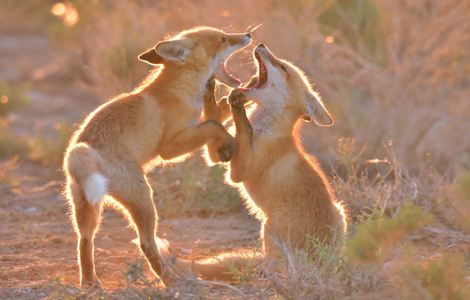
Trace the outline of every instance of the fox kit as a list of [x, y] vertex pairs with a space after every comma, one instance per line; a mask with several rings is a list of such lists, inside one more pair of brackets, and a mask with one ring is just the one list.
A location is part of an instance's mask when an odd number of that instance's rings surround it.
[[[306, 154], [299, 139], [300, 119], [312, 121], [321, 126], [330, 126], [334, 122], [301, 70], [292, 64], [273, 55], [264, 45], [259, 44], [253, 52], [258, 68], [258, 74], [245, 88], [232, 90], [227, 103], [224, 99], [217, 104], [211, 95], [206, 97], [205, 112], [206, 118], [221, 121], [228, 116], [227, 109], [230, 105], [235, 126], [235, 150], [231, 159], [228, 174], [233, 184], [241, 190], [245, 197], [248, 209], [259, 218], [262, 224], [261, 234], [263, 255], [259, 257], [279, 258], [282, 252], [274, 237], [289, 245], [294, 249], [309, 249], [306, 242], [312, 238], [328, 245], [335, 246], [339, 244], [346, 230], [346, 219], [343, 207], [336, 200], [331, 186], [314, 157]], [[243, 255], [227, 254], [216, 259], [194, 262], [191, 266], [198, 275], [207, 278], [227, 279], [227, 263], [236, 265], [243, 261]], [[244, 107], [248, 99], [253, 100], [257, 106], [248, 119]], [[177, 260], [177, 267], [190, 267], [187, 261]], [[214, 149], [209, 145], [209, 156], [213, 159]], [[315, 253], [309, 253], [314, 257]]]
[[140, 55], [139, 59], [153, 65], [162, 65], [159, 69], [152, 72], [136, 90], [119, 96], [101, 106], [89, 115], [70, 141], [64, 161], [64, 169], [67, 177], [66, 192], [71, 208], [73, 224], [78, 235], [78, 256], [80, 268], [80, 286], [99, 284], [95, 271], [93, 249], [94, 236], [99, 225], [103, 199], [105, 195], [110, 196], [126, 210], [137, 231], [141, 249], [155, 274], [161, 277], [162, 269], [159, 252], [155, 240], [157, 224], [157, 214], [152, 199], [152, 190], [143, 172], [143, 166], [155, 158], [169, 160], [192, 151], [210, 141], [216, 145], [218, 159], [225, 161], [229, 160], [233, 151], [233, 139], [220, 124], [212, 120], [197, 124], [202, 110], [207, 81], [212, 76], [232, 86], [236, 86], [239, 82], [228, 74], [225, 68], [225, 61], [234, 52], [248, 45], [251, 41], [250, 33], [230, 34], [213, 28], [201, 27], [185, 31], [170, 39], [160, 42], [153, 48]]

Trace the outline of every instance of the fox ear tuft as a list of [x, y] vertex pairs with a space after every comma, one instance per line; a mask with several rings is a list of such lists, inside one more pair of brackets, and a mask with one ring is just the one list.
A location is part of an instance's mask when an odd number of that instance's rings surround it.
[[155, 65], [162, 64], [163, 62], [162, 58], [159, 56], [155, 50], [155, 48], [151, 48], [146, 51], [138, 56], [138, 59], [151, 65]]
[[164, 61], [170, 61], [183, 63], [191, 52], [190, 47], [190, 41], [187, 39], [181, 39], [179, 40], [173, 40], [165, 41], [161, 42], [156, 45], [155, 50], [156, 54], [160, 56]]

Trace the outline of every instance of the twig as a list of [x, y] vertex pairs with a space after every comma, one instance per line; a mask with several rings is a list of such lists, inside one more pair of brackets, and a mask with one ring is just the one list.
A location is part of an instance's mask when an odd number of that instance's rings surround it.
[[246, 294], [244, 292], [237, 288], [229, 284], [223, 283], [224, 282], [206, 280], [198, 279], [189, 279], [187, 278], [188, 281], [195, 283], [197, 283], [209, 286], [219, 286], [224, 287], [233, 291], [237, 293], [245, 299], [246, 298]]

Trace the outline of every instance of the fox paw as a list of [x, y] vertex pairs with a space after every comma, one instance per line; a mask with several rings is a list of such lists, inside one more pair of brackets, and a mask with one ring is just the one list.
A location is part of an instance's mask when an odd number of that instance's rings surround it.
[[233, 89], [229, 95], [228, 98], [228, 100], [231, 106], [235, 108], [242, 108], [245, 102], [245, 95], [238, 89]]
[[235, 148], [234, 142], [230, 142], [232, 143], [228, 143], [221, 146], [217, 149], [217, 152], [219, 160], [223, 162], [228, 162], [232, 158]]

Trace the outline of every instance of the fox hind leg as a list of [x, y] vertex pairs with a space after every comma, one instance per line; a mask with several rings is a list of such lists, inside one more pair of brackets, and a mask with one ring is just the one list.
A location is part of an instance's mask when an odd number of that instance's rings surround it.
[[134, 224], [139, 238], [140, 248], [147, 260], [153, 272], [161, 278], [162, 274], [162, 266], [159, 252], [156, 241], [157, 219], [157, 213], [152, 198], [152, 191], [143, 174], [139, 172], [136, 171], [128, 173], [128, 178], [120, 178], [119, 182], [127, 182], [119, 187], [111, 187], [111, 194], [114, 199], [123, 205], [130, 215], [131, 220]]
[[99, 286], [100, 284], [95, 272], [94, 255], [94, 238], [100, 222], [101, 206], [99, 205], [92, 206], [85, 198], [81, 189], [75, 182], [69, 182], [70, 195], [72, 199], [73, 218], [78, 236], [78, 244], [77, 248], [78, 254], [78, 258], [80, 269], [80, 283], [81, 287]]

